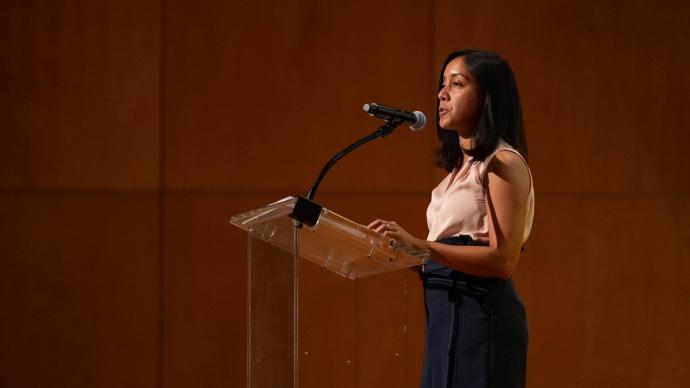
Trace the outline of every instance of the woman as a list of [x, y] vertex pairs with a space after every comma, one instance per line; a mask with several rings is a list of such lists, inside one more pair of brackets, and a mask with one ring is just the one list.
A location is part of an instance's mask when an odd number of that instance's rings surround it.
[[450, 173], [433, 191], [427, 213], [429, 233], [425, 240], [411, 235], [394, 221], [376, 220], [369, 227], [394, 239], [398, 242], [429, 253], [429, 261], [419, 269], [423, 284], [426, 312], [425, 354], [421, 382], [423, 388], [446, 388], [525, 387], [527, 331], [524, 309], [513, 287], [511, 276], [519, 258], [522, 245], [529, 235], [533, 216], [534, 197], [531, 174], [526, 161], [527, 149], [517, 88], [511, 68], [498, 54], [476, 49], [465, 49], [450, 53], [443, 65], [438, 90], [437, 134], [442, 144], [436, 159], [437, 165]]

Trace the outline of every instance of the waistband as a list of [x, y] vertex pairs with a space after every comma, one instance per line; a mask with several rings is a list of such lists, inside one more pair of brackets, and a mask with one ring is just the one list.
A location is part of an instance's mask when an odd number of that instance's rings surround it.
[[[502, 288], [510, 279], [506, 280], [497, 278], [481, 277], [468, 274], [454, 270], [444, 265], [437, 263], [430, 259], [424, 266], [420, 266], [419, 271], [419, 275], [425, 288], [430, 288], [466, 291], [474, 295], [493, 295], [497, 288]], [[437, 242], [449, 245], [480, 246], [485, 245], [478, 243], [470, 237], [466, 235], [459, 235], [438, 240]]]

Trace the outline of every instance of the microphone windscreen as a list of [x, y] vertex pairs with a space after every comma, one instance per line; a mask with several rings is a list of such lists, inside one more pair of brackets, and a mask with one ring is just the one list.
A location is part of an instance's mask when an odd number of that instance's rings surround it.
[[409, 128], [416, 131], [422, 129], [426, 123], [426, 118], [424, 114], [420, 111], [414, 111], [413, 113], [417, 119], [415, 124], [411, 125]]

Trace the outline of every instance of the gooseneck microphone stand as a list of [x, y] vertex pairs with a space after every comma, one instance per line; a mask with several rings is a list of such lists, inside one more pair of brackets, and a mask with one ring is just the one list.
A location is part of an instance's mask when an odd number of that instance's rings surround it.
[[333, 156], [324, 166], [313, 182], [306, 198], [302, 196], [298, 196], [296, 203], [290, 217], [296, 220], [295, 226], [301, 228], [304, 224], [313, 227], [317, 222], [321, 212], [322, 206], [313, 201], [317, 190], [323, 178], [335, 163], [350, 152], [368, 142], [377, 138], [388, 136], [392, 131], [404, 121], [399, 118], [388, 120], [374, 132], [358, 140]]
[[310, 189], [307, 195], [307, 199], [313, 200], [319, 185], [320, 185], [322, 179], [334, 164], [343, 157], [350, 152], [364, 144], [379, 137], [384, 137], [388, 135], [398, 126], [402, 123], [402, 120], [396, 120], [394, 121], [388, 121], [374, 132], [358, 140], [339, 152], [330, 159], [322, 169], [312, 184]]

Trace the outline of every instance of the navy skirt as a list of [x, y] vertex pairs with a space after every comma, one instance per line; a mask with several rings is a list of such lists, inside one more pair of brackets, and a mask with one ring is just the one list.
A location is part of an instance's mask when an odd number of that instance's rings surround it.
[[[511, 279], [486, 278], [468, 275], [448, 268], [430, 260], [420, 271], [424, 292], [426, 318], [425, 333], [425, 352], [421, 378], [421, 388], [521, 388], [525, 386], [527, 346], [528, 338], [525, 310], [515, 290]], [[459, 236], [441, 240], [437, 242], [453, 245], [477, 245], [469, 236]]]

